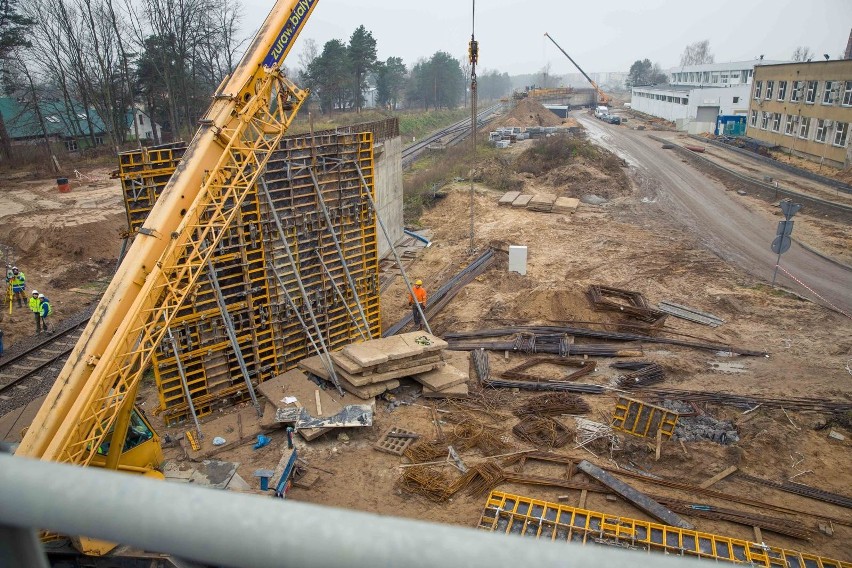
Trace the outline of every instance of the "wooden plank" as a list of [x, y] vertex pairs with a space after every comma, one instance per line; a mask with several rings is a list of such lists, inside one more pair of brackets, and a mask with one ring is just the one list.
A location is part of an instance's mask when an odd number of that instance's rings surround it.
[[625, 483], [587, 461], [583, 460], [577, 465], [579, 469], [606, 486], [656, 519], [664, 523], [680, 528], [692, 530], [694, 527], [659, 503]]
[[655, 461], [659, 461], [661, 453], [662, 433], [662, 428], [657, 430], [656, 438]]
[[763, 543], [762, 534], [760, 527], [756, 526], [753, 527], [755, 539], [756, 544], [757, 543]]
[[706, 489], [725, 478], [737, 471], [737, 466], [731, 466], [700, 484], [699, 483], [699, 488]]
[[581, 490], [581, 491], [578, 508], [583, 509], [587, 508], [586, 507], [587, 493], [588, 493], [586, 489]]
[[321, 417], [322, 415], [322, 404], [320, 398], [320, 393], [318, 389], [314, 391], [316, 406], [317, 417]]

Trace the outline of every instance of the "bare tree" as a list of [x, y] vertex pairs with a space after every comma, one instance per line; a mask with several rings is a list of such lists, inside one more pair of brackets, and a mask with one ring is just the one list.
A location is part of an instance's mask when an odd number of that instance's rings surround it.
[[802, 62], [809, 61], [815, 56], [811, 49], [807, 46], [798, 46], [794, 51], [791, 57], [792, 61], [798, 62]]
[[298, 56], [298, 72], [300, 77], [300, 81], [304, 82], [304, 80], [308, 73], [308, 69], [313, 62], [320, 56], [320, 50], [318, 44], [313, 38], [307, 38], [302, 43], [302, 49]]
[[695, 42], [686, 46], [681, 56], [681, 66], [706, 64], [714, 62], [715, 56], [710, 52], [709, 39]]

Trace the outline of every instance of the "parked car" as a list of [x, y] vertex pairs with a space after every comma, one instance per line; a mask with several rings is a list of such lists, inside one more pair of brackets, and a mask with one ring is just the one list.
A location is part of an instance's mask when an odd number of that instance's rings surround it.
[[613, 115], [607, 115], [603, 120], [611, 124], [620, 125], [621, 123], [621, 119], [619, 116]]

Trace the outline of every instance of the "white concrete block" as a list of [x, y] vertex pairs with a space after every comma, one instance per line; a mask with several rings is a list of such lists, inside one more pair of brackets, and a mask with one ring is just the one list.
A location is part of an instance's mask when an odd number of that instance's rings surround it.
[[527, 246], [521, 246], [509, 245], [509, 272], [516, 272], [522, 275], [526, 275], [527, 271]]

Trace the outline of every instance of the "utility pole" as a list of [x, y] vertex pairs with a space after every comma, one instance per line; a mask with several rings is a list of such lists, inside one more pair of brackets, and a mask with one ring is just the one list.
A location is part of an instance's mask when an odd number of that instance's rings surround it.
[[477, 93], [476, 64], [478, 60], [478, 43], [475, 39], [475, 0], [472, 0], [472, 30], [471, 39], [469, 43], [469, 60], [471, 67], [471, 158], [470, 191], [470, 244], [469, 248], [471, 253], [475, 251], [474, 236], [474, 184], [476, 157], [477, 112]]

